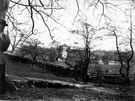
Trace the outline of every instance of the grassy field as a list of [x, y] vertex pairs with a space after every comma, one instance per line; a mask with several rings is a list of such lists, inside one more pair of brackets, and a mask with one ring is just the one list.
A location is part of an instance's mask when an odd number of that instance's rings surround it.
[[[95, 84], [91, 84], [94, 86], [82, 88], [52, 88], [54, 87], [48, 88], [49, 87], [43, 88], [36, 87], [25, 85], [27, 84], [22, 85], [22, 83], [21, 86], [18, 86], [19, 90], [15, 90], [11, 91], [10, 90], [6, 91], [5, 95], [0, 97], [1, 100], [35, 100], [54, 101], [111, 101], [134, 101], [135, 99], [135, 88], [134, 86], [129, 88], [121, 86], [113, 85], [106, 85], [98, 86]], [[6, 62], [6, 74], [15, 76], [24, 77], [40, 78], [45, 79], [54, 80], [58, 80], [70, 82], [73, 82], [73, 79], [55, 75], [49, 71], [45, 69], [46, 67], [39, 68], [38, 66], [34, 64], [24, 63], [18, 61], [7, 59]], [[18, 83], [15, 85], [21, 85]], [[106, 68], [108, 68], [107, 66]]]
[[[97, 64], [99, 65], [95, 64], [90, 64], [88, 72], [98, 69], [99, 70], [103, 70], [103, 71], [107, 70], [109, 73], [110, 74], [119, 74], [120, 65], [114, 65], [102, 64], [104, 65]], [[135, 74], [135, 64], [131, 66], [133, 67], [130, 68], [130, 74]]]

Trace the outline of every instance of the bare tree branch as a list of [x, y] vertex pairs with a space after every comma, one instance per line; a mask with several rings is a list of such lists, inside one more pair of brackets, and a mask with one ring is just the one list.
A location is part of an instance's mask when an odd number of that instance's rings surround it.
[[[43, 22], [47, 29], [52, 40], [53, 40], [53, 36], [52, 36], [50, 28], [45, 20], [45, 19], [49, 17], [51, 19], [65, 28], [67, 29], [69, 28], [67, 28], [62, 24], [55, 20], [56, 19], [52, 17], [53, 15], [54, 10], [58, 10], [65, 9], [61, 6], [60, 6], [58, 2], [60, 1], [56, 0], [48, 0], [45, 4], [44, 0], [28, 0], [28, 2], [24, 2], [23, 0], [19, 0], [15, 1], [11, 0], [10, 1], [12, 4], [9, 8], [10, 13], [9, 14], [9, 17], [8, 17], [13, 25], [13, 26], [17, 28], [16, 25], [17, 23], [18, 25], [17, 19], [14, 18], [13, 13], [11, 16], [10, 12], [11, 14], [12, 13], [14, 8], [16, 7], [20, 7], [19, 9], [21, 14], [22, 13], [25, 11], [25, 12], [27, 11], [30, 15], [32, 26], [31, 24], [31, 29], [32, 33], [28, 36], [32, 36], [30, 35], [34, 34], [35, 26], [35, 14], [40, 16]], [[16, 20], [16, 24], [15, 25], [13, 20]], [[9, 18], [11, 17], [12, 19]]]
[[77, 10], [77, 12], [74, 18], [73, 23], [73, 25], [79, 13], [80, 9], [78, 0], [76, 0]]

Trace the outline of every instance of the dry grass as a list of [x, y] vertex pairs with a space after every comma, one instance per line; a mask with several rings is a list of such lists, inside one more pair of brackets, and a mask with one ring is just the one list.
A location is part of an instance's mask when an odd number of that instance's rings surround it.
[[130, 96], [125, 94], [112, 94], [103, 92], [95, 91], [97, 90], [83, 89], [85, 88], [81, 89], [72, 89], [68, 88], [64, 89], [50, 88], [34, 88], [26, 87], [22, 87], [19, 91], [15, 91], [11, 93], [12, 92], [6, 92], [5, 97], [4, 95], [3, 99], [8, 100], [36, 100], [53, 101], [134, 101], [135, 99], [135, 97]]
[[[124, 93], [114, 94], [96, 90], [82, 88], [78, 89], [64, 88], [44, 88], [30, 87], [26, 85], [23, 86], [20, 86], [19, 90], [17, 91], [7, 91], [4, 96], [0, 96], [0, 99], [3, 100], [36, 100], [53, 101], [111, 101], [134, 101], [135, 99], [135, 95], [134, 97], [129, 94], [125, 93], [125, 91], [122, 92]], [[55, 75], [51, 73], [44, 68], [40, 68], [40, 69], [35, 65], [20, 63], [22, 62], [13, 61], [9, 59], [7, 59], [6, 62], [6, 73], [10, 75], [13, 75], [23, 77], [33, 77], [45, 79], [56, 80], [71, 81], [72, 83], [72, 79], [70, 78], [58, 77]], [[120, 88], [112, 85], [109, 88], [113, 89]], [[96, 85], [95, 88], [97, 88]], [[105, 85], [104, 88], [106, 88]], [[134, 89], [133, 87], [132, 89]], [[135, 93], [135, 90], [134, 91]]]

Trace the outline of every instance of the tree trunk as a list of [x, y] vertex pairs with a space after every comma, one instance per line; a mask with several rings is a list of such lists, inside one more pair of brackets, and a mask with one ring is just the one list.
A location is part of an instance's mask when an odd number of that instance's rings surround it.
[[126, 82], [129, 86], [130, 85], [130, 81], [129, 74], [129, 70], [131, 66], [130, 65], [130, 61], [128, 61], [127, 65], [127, 69], [126, 78]]
[[82, 72], [81, 70], [82, 77], [82, 81], [87, 82], [89, 79], [89, 77], [87, 73], [88, 68], [89, 64], [89, 59], [87, 57], [86, 60], [85, 60], [83, 65], [82, 66]]
[[[8, 40], [6, 36], [5, 40], [0, 42], [1, 43], [0, 50], [0, 95], [3, 94], [4, 94], [5, 90], [5, 61], [3, 55], [2, 47], [4, 47], [4, 51], [6, 51], [10, 43], [10, 42], [9, 38]], [[5, 19], [7, 9], [8, 9], [9, 4], [9, 0], [0, 0], [0, 19]], [[1, 26], [0, 32], [3, 32], [4, 28], [3, 30]], [[1, 35], [5, 35], [1, 33], [0, 33]], [[2, 23], [1, 24], [2, 26]], [[4, 26], [5, 28], [5, 25]]]
[[0, 95], [4, 94], [5, 90], [5, 65], [1, 64], [0, 65]]

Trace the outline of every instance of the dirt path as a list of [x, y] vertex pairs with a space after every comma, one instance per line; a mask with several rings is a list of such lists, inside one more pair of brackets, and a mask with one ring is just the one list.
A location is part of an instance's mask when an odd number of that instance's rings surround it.
[[[115, 86], [111, 86], [105, 85], [101, 87], [102, 86], [97, 86], [92, 83], [89, 83], [85, 84], [69, 82], [57, 80], [50, 80], [38, 78], [22, 77], [10, 75], [7, 76], [14, 81], [18, 82], [23, 82], [27, 83], [28, 81], [37, 82], [45, 82], [50, 83], [55, 85], [55, 84], [66, 85], [64, 86], [68, 85], [68, 87], [64, 88], [38, 88], [34, 86], [29, 87], [25, 86], [21, 86], [18, 91], [12, 92], [14, 93], [7, 92], [5, 96], [6, 96], [5, 99], [19, 99], [23, 100], [30, 99], [41, 99], [47, 101], [92, 101], [105, 101], [112, 100], [117, 101], [115, 100], [124, 101], [128, 101], [126, 100], [134, 101], [135, 99], [135, 93], [133, 92], [126, 92], [126, 88], [125, 90], [124, 87]], [[131, 88], [128, 90], [132, 89], [133, 90], [135, 88]], [[69, 88], [72, 87], [74, 88]]]

